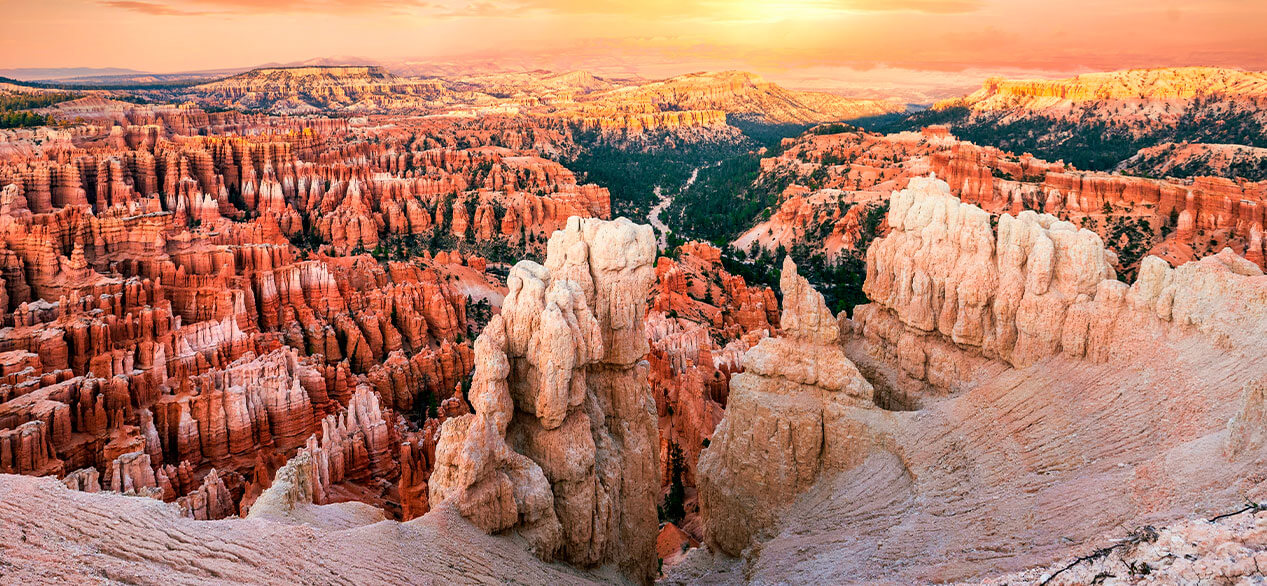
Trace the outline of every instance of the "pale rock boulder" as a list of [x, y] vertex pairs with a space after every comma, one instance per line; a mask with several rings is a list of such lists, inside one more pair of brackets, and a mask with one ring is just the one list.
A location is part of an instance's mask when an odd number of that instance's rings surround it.
[[[1111, 270], [1113, 259], [1094, 236], [1043, 214], [992, 217], [949, 196], [944, 184], [927, 178], [894, 195], [889, 220], [893, 230], [871, 246], [866, 289], [874, 303], [856, 308], [854, 321], [838, 315], [839, 335], [813, 328], [821, 301], [800, 293], [789, 262], [783, 273], [786, 336], [763, 341], [748, 353], [744, 373], [733, 376], [727, 410], [699, 464], [699, 494], [707, 544], [715, 555], [698, 553], [683, 563], [682, 584], [700, 581], [769, 583], [899, 582], [906, 583], [977, 581], [993, 570], [1061, 562], [1058, 568], [1130, 527], [1233, 510], [1260, 489], [1262, 464], [1266, 456], [1267, 278], [1254, 264], [1228, 251], [1171, 269], [1162, 259], [1146, 258], [1134, 285], [1119, 282]], [[825, 375], [841, 345], [878, 385], [874, 391], [861, 380]], [[917, 399], [918, 412], [886, 411], [870, 403], [901, 408], [894, 392]]]
[[844, 472], [863, 462], [875, 450], [884, 449], [889, 415], [873, 405], [874, 389], [845, 355], [839, 343], [839, 330], [822, 297], [796, 271], [796, 264], [786, 259], [780, 281], [785, 303], [781, 319], [785, 336], [764, 339], [745, 355], [743, 373], [733, 376], [725, 416], [716, 429], [709, 447], [702, 452], [698, 466], [701, 513], [705, 523], [705, 538], [710, 546], [735, 556], [775, 526], [780, 512], [826, 473]]
[[489, 533], [513, 529], [523, 535], [536, 555], [588, 567], [612, 565], [633, 581], [650, 582], [655, 574], [656, 503], [660, 484], [657, 460], [658, 434], [644, 357], [649, 350], [643, 324], [647, 295], [655, 279], [652, 263], [656, 249], [652, 230], [624, 219], [605, 221], [573, 217], [548, 242], [545, 266], [525, 260], [512, 268], [501, 314], [493, 318], [475, 342], [475, 371], [469, 396], [474, 412], [444, 422], [429, 487], [429, 502], [451, 501], [466, 518]]
[[271, 484], [250, 507], [245, 519], [256, 519], [294, 525], [306, 525], [320, 529], [339, 530], [368, 525], [382, 521], [386, 518], [382, 510], [371, 505], [357, 502], [347, 502], [325, 505], [315, 504], [315, 500], [322, 489], [319, 485], [320, 477], [316, 469], [313, 455], [305, 448], [298, 451], [296, 455], [278, 470]]
[[892, 234], [875, 242], [867, 254], [868, 275], [863, 290], [876, 305], [887, 308], [912, 332], [939, 333], [961, 346], [979, 347], [983, 355], [1023, 367], [1059, 349], [1063, 319], [1071, 305], [1094, 296], [1100, 281], [1114, 278], [1111, 257], [1096, 234], [1050, 216], [1024, 211], [1017, 217], [1002, 215], [994, 228], [989, 214], [952, 196], [946, 183], [931, 177], [912, 179], [907, 189], [893, 193], [888, 220]]

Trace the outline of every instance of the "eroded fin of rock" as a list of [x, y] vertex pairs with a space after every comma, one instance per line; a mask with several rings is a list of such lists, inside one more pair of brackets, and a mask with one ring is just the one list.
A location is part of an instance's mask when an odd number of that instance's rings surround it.
[[493, 318], [475, 342], [475, 371], [469, 398], [475, 412], [445, 421], [436, 451], [436, 466], [429, 484], [431, 503], [452, 499], [462, 514], [487, 532], [517, 529], [539, 556], [589, 567], [612, 564], [635, 581], [648, 582], [655, 576], [656, 502], [660, 485], [657, 459], [658, 435], [644, 358], [649, 350], [643, 323], [647, 296], [655, 277], [652, 265], [656, 249], [652, 230], [623, 219], [604, 221], [574, 217], [550, 238], [545, 266], [523, 260], [512, 269], [501, 314]]

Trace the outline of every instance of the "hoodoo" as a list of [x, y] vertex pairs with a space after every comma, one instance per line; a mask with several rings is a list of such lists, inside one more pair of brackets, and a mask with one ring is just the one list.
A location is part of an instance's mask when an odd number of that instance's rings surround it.
[[706, 538], [710, 544], [731, 555], [739, 555], [753, 537], [774, 526], [778, 514], [791, 499], [810, 488], [824, 471], [840, 471], [858, 465], [883, 438], [869, 433], [884, 426], [875, 420], [886, 415], [873, 404], [874, 389], [845, 355], [840, 343], [838, 325], [821, 297], [797, 271], [796, 264], [786, 258], [780, 282], [783, 294], [782, 337], [765, 338], [745, 354], [744, 372], [733, 377], [725, 416], [715, 432], [710, 447], [702, 453], [699, 462], [701, 511], [706, 521]]
[[439, 503], [452, 498], [463, 515], [488, 532], [517, 529], [542, 559], [559, 558], [584, 567], [615, 563], [631, 579], [648, 583], [655, 575], [656, 502], [660, 485], [656, 420], [644, 359], [649, 349], [644, 329], [645, 300], [654, 281], [655, 240], [650, 227], [623, 219], [609, 221], [575, 218], [550, 238], [545, 266], [524, 260], [511, 269], [508, 293], [499, 316], [493, 318], [475, 343], [476, 368], [469, 396], [474, 412], [445, 422], [436, 452], [437, 464], [430, 483], [430, 502]]
[[[1267, 3], [1203, 0], [1151, 3], [951, 1], [547, 2], [149, 0], [13, 3], [0, 14], [0, 163], [0, 584], [583, 584], [715, 586], [738, 584], [1267, 584], [1267, 70]], [[116, 31], [162, 31], [160, 43], [118, 43]], [[167, 72], [74, 67], [106, 62]]]
[[782, 278], [784, 336], [764, 340], [745, 357], [746, 373], [734, 376], [727, 412], [700, 464], [702, 507], [709, 543], [738, 562], [696, 553], [674, 570], [673, 581], [743, 578], [760, 583], [809, 582], [846, 574], [856, 580], [891, 579], [920, 582], [971, 579], [1055, 562], [1116, 531], [1230, 511], [1261, 494], [1262, 437], [1263, 381], [1267, 379], [1267, 278], [1257, 266], [1228, 251], [1172, 269], [1156, 258], [1145, 259], [1135, 284], [1117, 281], [1099, 237], [1050, 216], [1031, 212], [997, 218], [952, 197], [946, 183], [927, 177], [892, 195], [887, 235], [870, 247], [866, 290], [873, 300], [831, 329], [821, 301], [786, 262]]

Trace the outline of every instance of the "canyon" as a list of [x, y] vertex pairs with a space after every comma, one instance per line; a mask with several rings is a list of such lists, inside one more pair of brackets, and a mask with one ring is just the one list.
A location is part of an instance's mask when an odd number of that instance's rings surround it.
[[[87, 124], [72, 139], [84, 151], [59, 144], [3, 165], [6, 330], [4, 338], [4, 472], [78, 477], [94, 487], [206, 504], [190, 508], [202, 517], [244, 516], [284, 462], [306, 445], [323, 473], [316, 503], [356, 500], [373, 503], [402, 518], [420, 516], [429, 508], [425, 489], [442, 420], [468, 410], [460, 387], [475, 363], [471, 340], [481, 327], [468, 312], [481, 307], [484, 322], [506, 294], [496, 257], [544, 251], [545, 236], [574, 216], [608, 216], [610, 204], [605, 189], [576, 183], [572, 173], [553, 161], [486, 144], [489, 130], [452, 125], [390, 126], [371, 143], [346, 138], [378, 130], [331, 119], [285, 119], [141, 106], [88, 98], [61, 104], [63, 110], [96, 120], [125, 120], [127, 126]], [[191, 129], [260, 128], [253, 137], [185, 135]], [[432, 141], [429, 149], [409, 150], [414, 141]], [[460, 137], [472, 148], [445, 147]]]
[[768, 123], [812, 123], [905, 111], [905, 106], [892, 101], [853, 99], [822, 92], [790, 90], [746, 72], [693, 73], [662, 80], [627, 78], [601, 79], [587, 72], [519, 74], [492, 74], [453, 79], [399, 77], [376, 65], [353, 67], [301, 67], [260, 69], [182, 90], [153, 93], [160, 98], [172, 96], [211, 106], [266, 111], [276, 114], [299, 114], [337, 111], [342, 113], [483, 114], [521, 114], [565, 121], [583, 130], [620, 135], [669, 130], [682, 139], [694, 134], [697, 140], [727, 126], [727, 115]]
[[1264, 136], [1267, 120], [1263, 107], [1267, 97], [1267, 76], [1260, 72], [1208, 67], [1176, 67], [1083, 74], [1072, 78], [1052, 80], [1014, 80], [991, 78], [977, 91], [965, 96], [939, 101], [928, 111], [916, 113], [889, 130], [912, 130], [931, 124], [948, 124], [960, 138], [1018, 153], [1028, 152], [1049, 160], [1061, 160], [1085, 170], [1109, 171], [1131, 159], [1137, 172], [1160, 177], [1172, 172], [1183, 178], [1213, 174], [1230, 178], [1252, 171], [1248, 177], [1262, 180], [1261, 171], [1243, 164], [1230, 168], [1217, 164], [1174, 167], [1143, 157], [1141, 152], [1170, 143], [1204, 145], [1219, 149], [1221, 144], [1265, 148]]
[[[901, 105], [786, 89], [744, 72], [695, 73], [659, 80], [549, 71], [416, 79], [371, 66], [265, 68], [198, 85], [130, 90], [46, 90], [62, 97], [37, 109], [46, 125], [0, 131], [0, 534], [4, 579], [154, 583], [520, 582], [529, 583], [1087, 582], [1119, 565], [1174, 581], [1218, 575], [1251, 581], [1267, 558], [1256, 513], [1264, 496], [1267, 183], [1252, 177], [1257, 146], [1185, 142], [1150, 147], [1110, 172], [970, 141], [959, 122], [885, 134], [862, 129], [868, 116], [903, 115]], [[1078, 108], [1129, 125], [1117, 102], [1199, 107], [1214, 95], [1258, 116], [1261, 73], [1181, 69], [1121, 72], [1034, 85], [994, 81], [959, 105], [978, 116], [1061, 116]], [[576, 160], [600, 148], [654, 162], [690, 145], [717, 158], [690, 160], [683, 185], [664, 184], [652, 227], [621, 217], [620, 187]], [[725, 238], [705, 238], [687, 222], [687, 205], [723, 173], [740, 175], [734, 208], [750, 196], [763, 205]], [[752, 126], [789, 135], [762, 143]]]
[[802, 243], [833, 258], [854, 251], [884, 226], [867, 225], [867, 212], [883, 204], [892, 190], [903, 188], [913, 178], [932, 172], [947, 182], [955, 195], [996, 215], [1027, 210], [1050, 213], [1097, 233], [1117, 256], [1115, 270], [1133, 275], [1145, 254], [1157, 255], [1175, 265], [1207, 256], [1228, 247], [1263, 268], [1264, 260], [1262, 233], [1267, 207], [1267, 183], [1215, 177], [1154, 179], [1110, 173], [1079, 171], [1059, 162], [1052, 163], [1024, 154], [1018, 156], [992, 147], [983, 147], [955, 138], [947, 128], [936, 126], [917, 131], [883, 135], [856, 129], [829, 129], [786, 142], [782, 154], [761, 160], [761, 174], [769, 180], [782, 179], [786, 184], [775, 212], [731, 243], [744, 252], [755, 244], [764, 249], [791, 248]]
[[[956, 199], [942, 181], [919, 177], [890, 201], [889, 232], [869, 249], [866, 289], [873, 302], [834, 318], [789, 261], [783, 266], [783, 337], [764, 340], [745, 357], [745, 373], [734, 378], [726, 416], [700, 461], [700, 488], [707, 541], [718, 551], [740, 557], [738, 562], [701, 549], [675, 568], [671, 582], [747, 580], [761, 583], [827, 580], [844, 573], [853, 580], [948, 581], [980, 579], [983, 565], [1003, 571], [1023, 569], [1092, 536], [1190, 515], [1231, 511], [1263, 491], [1257, 422], [1263, 377], [1264, 277], [1261, 269], [1228, 251], [1174, 268], [1151, 256], [1133, 285], [1118, 282], [1099, 237], [1047, 214], [1002, 215], [996, 228], [984, 210]], [[1258, 555], [1258, 545], [1236, 556]]]

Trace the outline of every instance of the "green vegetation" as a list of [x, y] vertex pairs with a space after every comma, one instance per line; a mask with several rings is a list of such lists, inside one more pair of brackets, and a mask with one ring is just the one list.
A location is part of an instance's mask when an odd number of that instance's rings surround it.
[[844, 251], [834, 259], [828, 258], [816, 242], [800, 241], [789, 250], [782, 246], [773, 251], [754, 245], [750, 251], [741, 251], [731, 246], [723, 249], [722, 260], [727, 271], [743, 277], [750, 285], [763, 284], [778, 292], [782, 258], [789, 255], [798, 266], [798, 273], [810, 281], [823, 296], [828, 307], [834, 312], [846, 311], [851, 317], [855, 306], [869, 302], [862, 290], [866, 274], [866, 251], [875, 239], [888, 211], [888, 201], [879, 204], [870, 204], [864, 216], [856, 249], [851, 251]]
[[292, 245], [299, 249], [305, 258], [309, 252], [316, 252], [324, 242], [320, 235], [310, 228], [299, 231], [287, 238]]
[[[1256, 158], [1252, 155], [1237, 158], [1227, 164], [1227, 169], [1223, 172], [1211, 167], [1211, 154], [1207, 153], [1189, 158], [1182, 163], [1169, 168], [1166, 168], [1175, 154], [1175, 145], [1171, 144], [1168, 148], [1154, 155], [1137, 155], [1128, 168], [1121, 171], [1125, 174], [1155, 179], [1159, 175], [1167, 175], [1177, 177], [1189, 177], [1199, 175], [1222, 175], [1232, 177], [1240, 177], [1253, 181], [1267, 180], [1267, 157]], [[1161, 169], [1167, 169], [1162, 173]]]
[[534, 235], [528, 236], [528, 246], [509, 242], [502, 234], [486, 240], [476, 240], [469, 233], [464, 239], [459, 239], [448, 233], [435, 230], [429, 230], [421, 234], [391, 234], [380, 240], [379, 245], [368, 253], [379, 261], [407, 261], [419, 256], [425, 251], [433, 255], [441, 251], [459, 251], [463, 256], [476, 255], [482, 257], [491, 263], [513, 264], [521, 260], [526, 259], [543, 262], [544, 239], [539, 239]]
[[0, 111], [0, 128], [15, 128], [40, 126], [48, 124], [48, 117], [24, 111], [10, 112], [6, 112]]
[[668, 464], [670, 477], [670, 487], [663, 503], [657, 507], [660, 521], [678, 523], [685, 517], [685, 489], [682, 477], [685, 470], [684, 457], [681, 449], [677, 443], [670, 441], [669, 446]]
[[173, 81], [166, 83], [138, 83], [132, 84], [126, 83], [108, 84], [49, 82], [42, 82], [24, 81], [0, 76], [0, 83], [10, 84], [25, 87], [45, 89], [78, 90], [171, 90], [188, 88], [206, 82], [206, 80], [190, 79]]
[[9, 128], [28, 127], [45, 125], [50, 123], [50, 118], [27, 110], [44, 107], [81, 97], [75, 94], [9, 94], [0, 96], [0, 128]]
[[1108, 216], [1107, 221], [1108, 232], [1105, 240], [1106, 246], [1111, 249], [1118, 255], [1119, 265], [1122, 269], [1117, 277], [1124, 282], [1129, 283], [1133, 282], [1140, 261], [1152, 246], [1154, 230], [1146, 219], [1117, 216]]
[[[848, 311], [867, 300], [861, 289], [865, 276], [865, 253], [887, 213], [887, 203], [870, 205], [865, 212], [859, 248], [829, 259], [820, 248], [833, 226], [827, 225], [790, 249], [765, 250], [755, 245], [750, 251], [738, 251], [728, 243], [760, 221], [768, 218], [778, 204], [782, 192], [798, 178], [786, 174], [760, 173], [760, 159], [779, 155], [783, 139], [804, 133], [833, 134], [859, 130], [853, 124], [831, 123], [817, 126], [760, 124], [740, 119], [728, 119], [729, 123], [741, 129], [747, 138], [741, 145], [685, 146], [668, 150], [637, 151], [600, 143], [594, 138], [580, 155], [564, 163], [584, 174], [584, 180], [600, 184], [611, 190], [615, 215], [625, 215], [641, 221], [655, 202], [654, 186], [680, 190], [673, 202], [661, 215], [671, 230], [667, 237], [668, 250], [663, 253], [672, 257], [687, 239], [710, 241], [723, 249], [722, 258], [726, 271], [744, 277], [749, 284], [765, 284], [777, 291], [782, 258], [789, 255], [798, 264], [799, 272], [815, 285], [833, 311]], [[799, 180], [812, 188], [826, 180], [826, 169], [820, 165], [821, 172]], [[689, 186], [684, 185], [695, 167], [699, 169], [695, 182]], [[839, 161], [830, 158], [825, 164], [848, 164], [841, 156]]]
[[[1267, 156], [1256, 160], [1244, 159], [1240, 159], [1235, 161], [1228, 166], [1227, 176], [1242, 177], [1254, 181], [1262, 181], [1267, 180]], [[1194, 175], [1206, 171], [1188, 170], [1186, 166], [1181, 166], [1176, 168], [1179, 173], [1183, 173], [1183, 176]], [[1176, 170], [1172, 170], [1170, 174], [1176, 174]]]
[[[1084, 170], [1108, 171], [1142, 149], [1167, 142], [1184, 143], [1217, 143], [1267, 147], [1267, 134], [1253, 109], [1230, 106], [1215, 96], [1196, 99], [1171, 126], [1153, 127], [1152, 122], [1136, 117], [1103, 120], [1097, 119], [1054, 119], [1038, 115], [1013, 119], [1008, 112], [974, 113], [964, 106], [918, 112], [898, 117], [877, 117], [854, 122], [872, 131], [883, 132], [914, 130], [931, 125], [950, 125], [957, 138], [1014, 152], [1029, 152], [1040, 158], [1051, 161], [1062, 160]], [[1245, 167], [1228, 173], [1249, 177], [1267, 173], [1267, 164], [1246, 162]], [[1194, 165], [1190, 168], [1178, 168], [1167, 173], [1179, 177], [1208, 172], [1204, 166]]]
[[1036, 176], [1028, 176], [1014, 177], [1010, 174], [996, 167], [992, 167], [991, 172], [994, 177], [1006, 180], [1033, 183], [1042, 183], [1045, 179], [1045, 175], [1041, 174]]
[[439, 414], [439, 401], [436, 393], [429, 389], [424, 390], [414, 397], [413, 408], [411, 412], [405, 414], [408, 420], [420, 429], [424, 426], [426, 419], [431, 418], [438, 418]]
[[466, 313], [468, 320], [468, 328], [473, 336], [478, 335], [492, 318], [492, 308], [490, 302], [485, 297], [474, 301], [468, 294], [467, 298]]
[[799, 135], [807, 127], [802, 125], [762, 125], [737, 120], [733, 122], [748, 135], [754, 144], [766, 149], [764, 153], [748, 151], [700, 168], [695, 183], [681, 193], [664, 213], [666, 223], [675, 232], [692, 239], [708, 240], [721, 247], [760, 220], [768, 217], [782, 192], [794, 179], [788, 176], [761, 175], [760, 162], [763, 157], [777, 156], [781, 151], [780, 142], [786, 137]]
[[739, 129], [757, 148], [777, 149], [784, 138], [800, 136], [810, 125], [798, 124], [772, 124], [752, 121], [732, 115], [727, 115], [727, 123]]
[[[697, 184], [704, 179], [706, 169], [720, 165], [726, 166], [725, 172], [741, 173], [749, 176], [748, 182], [755, 180], [760, 158], [757, 152], [762, 147], [776, 152], [783, 138], [799, 135], [808, 126], [791, 124], [766, 124], [729, 116], [728, 123], [742, 131], [745, 139], [737, 143], [719, 142], [680, 143], [662, 147], [641, 149], [605, 142], [597, 132], [577, 133], [577, 142], [584, 147], [579, 154], [561, 162], [580, 174], [579, 180], [604, 186], [611, 192], [614, 216], [623, 216], [642, 221], [657, 202], [654, 192], [656, 185], [667, 191], [679, 189], [688, 181], [694, 168], [702, 168]], [[746, 213], [749, 221], [764, 207], [747, 206], [743, 211], [728, 214], [737, 217]], [[712, 173], [714, 178], [723, 178], [724, 173]], [[735, 182], [727, 178], [723, 180], [735, 187]], [[690, 232], [692, 238], [704, 237]], [[670, 224], [676, 230], [681, 228]]]
[[582, 142], [588, 145], [576, 157], [561, 162], [569, 168], [580, 172], [579, 180], [606, 187], [612, 194], [613, 216], [623, 216], [643, 221], [657, 201], [654, 192], [656, 185], [668, 190], [676, 189], [688, 180], [694, 168], [734, 156], [739, 148], [735, 145], [710, 143], [679, 145], [671, 150], [636, 150], [601, 142], [594, 138]]
[[720, 246], [750, 227], [758, 217], [768, 217], [770, 208], [777, 204], [779, 195], [791, 182], [792, 178], [785, 176], [760, 176], [760, 155], [749, 153], [701, 169], [695, 183], [673, 202], [664, 214], [666, 222], [674, 232], [687, 235], [691, 238], [707, 240]]

